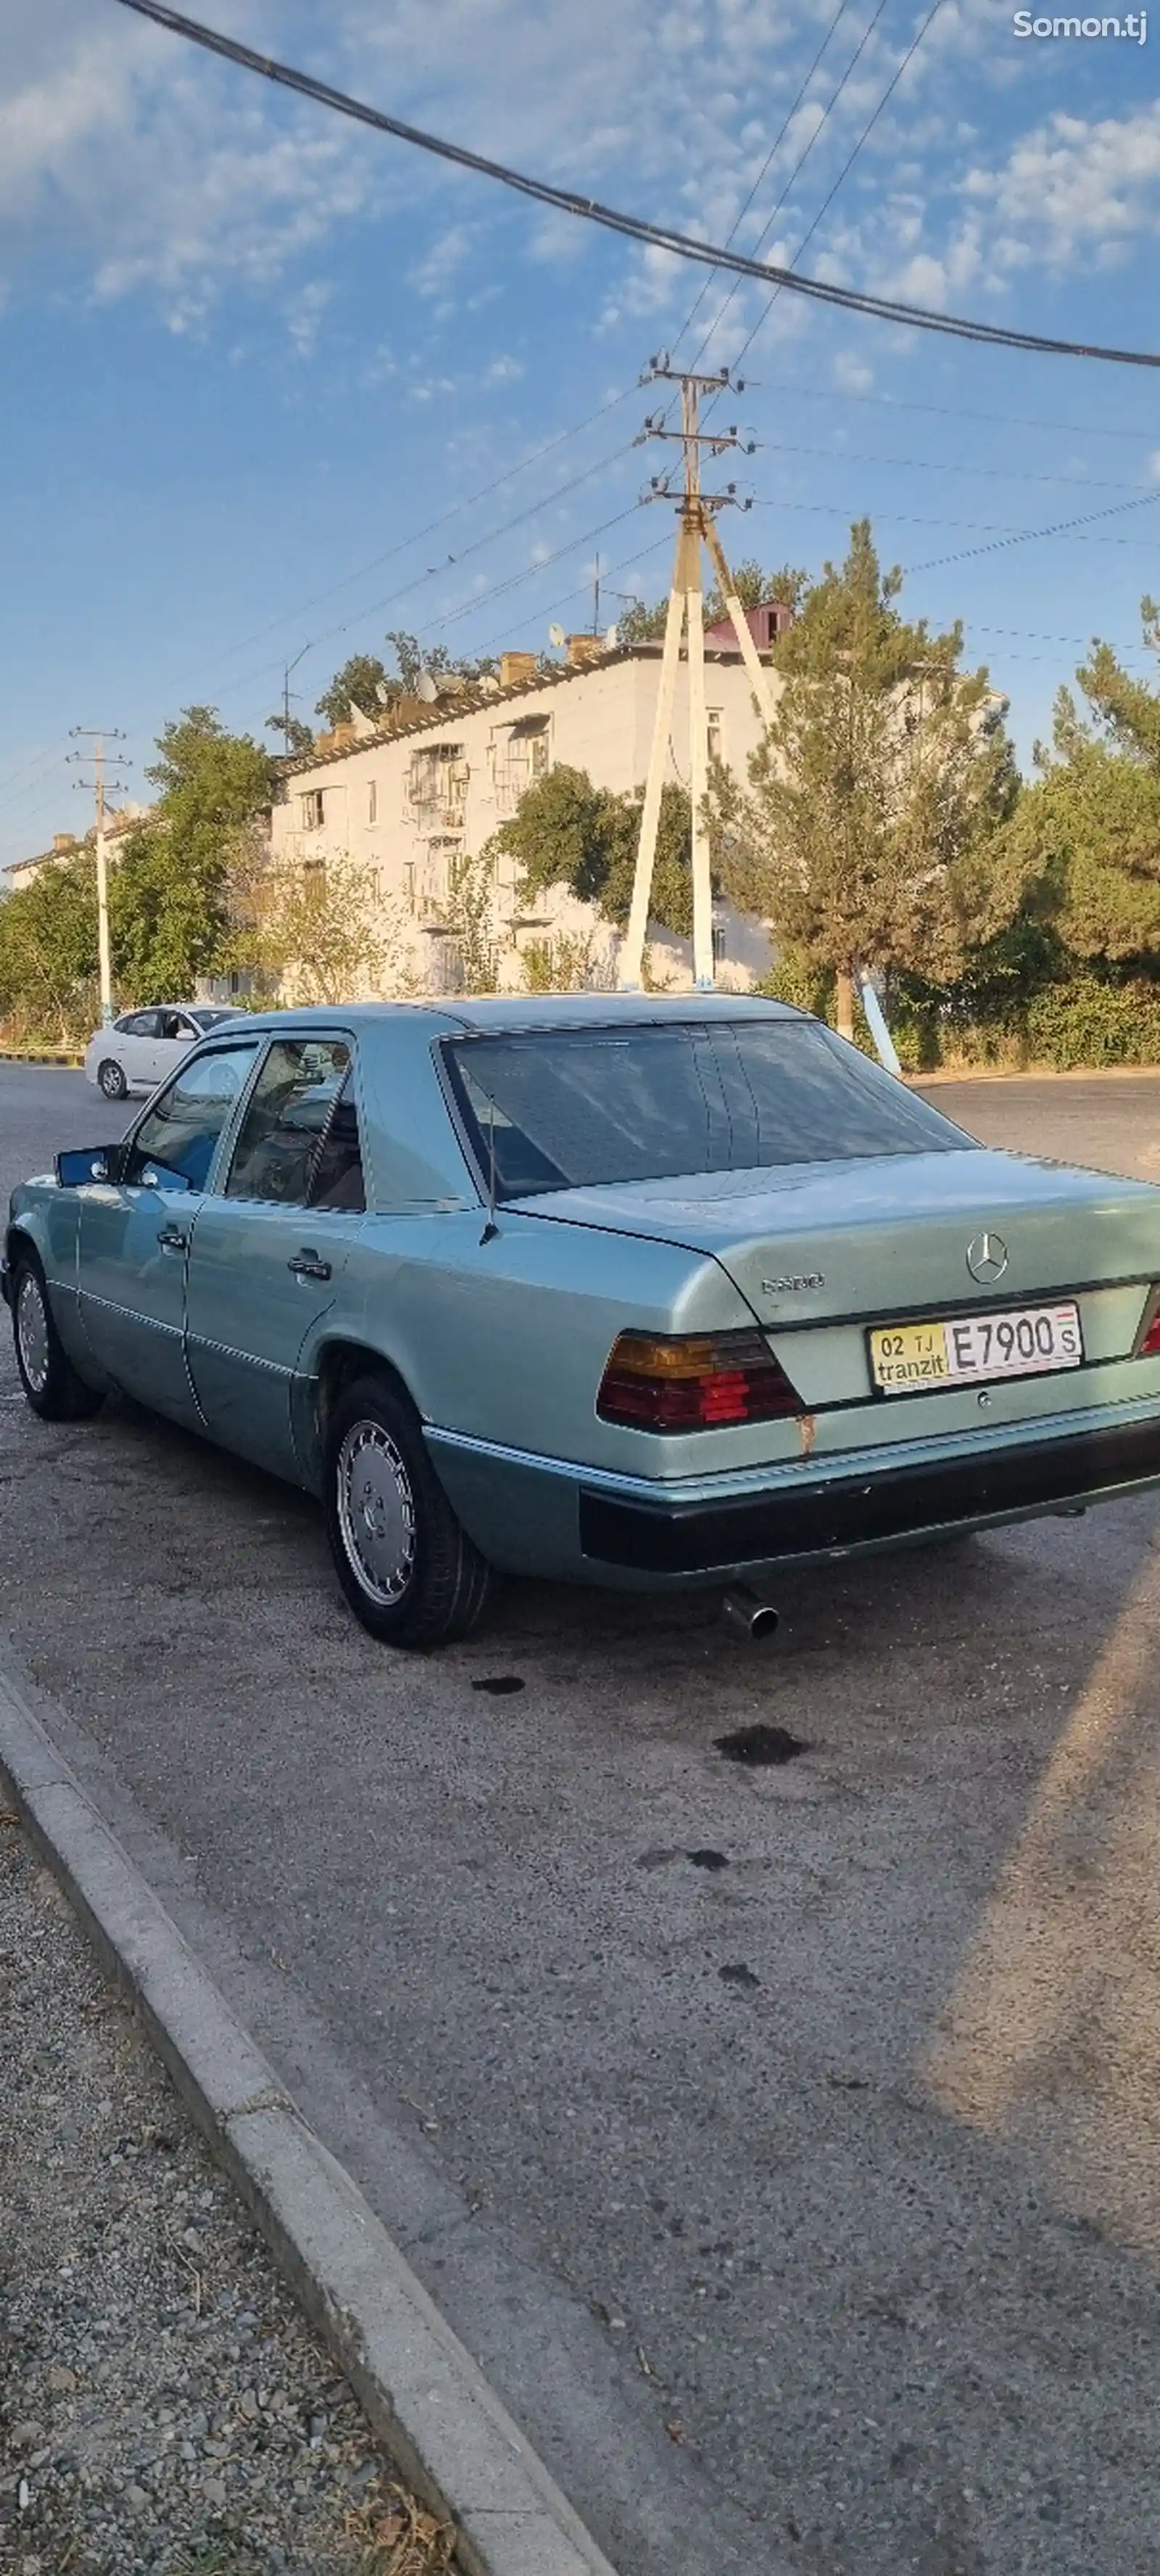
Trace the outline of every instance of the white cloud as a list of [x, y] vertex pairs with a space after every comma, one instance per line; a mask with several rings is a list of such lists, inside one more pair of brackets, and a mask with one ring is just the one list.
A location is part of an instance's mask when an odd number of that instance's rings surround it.
[[492, 361], [485, 371], [484, 381], [493, 384], [514, 382], [524, 377], [526, 370], [522, 363], [509, 354], [503, 353]]
[[851, 392], [863, 392], [869, 390], [874, 382], [874, 370], [861, 356], [850, 350], [842, 350], [833, 359], [832, 373], [835, 383], [843, 390]]
[[408, 282], [422, 298], [439, 301], [445, 311], [452, 309], [447, 302], [447, 291], [470, 254], [475, 228], [463, 223], [456, 223], [442, 230], [431, 243], [423, 257], [409, 272]]
[[1000, 167], [971, 167], [964, 181], [964, 196], [999, 227], [994, 253], [1007, 266], [1021, 265], [1027, 254], [1044, 258], [1059, 268], [1127, 247], [1132, 238], [1160, 233], [1160, 104], [1154, 102], [1134, 115], [1090, 121], [1059, 112], [1018, 140]]
[[298, 292], [288, 311], [287, 326], [296, 355], [304, 360], [312, 356], [315, 350], [322, 317], [333, 295], [333, 286], [325, 280], [315, 280], [306, 283]]
[[[277, 293], [294, 346], [309, 348], [324, 319], [326, 285], [355, 229], [389, 220], [406, 229], [407, 279], [437, 320], [497, 298], [510, 254], [577, 270], [599, 247], [607, 282], [608, 240], [569, 216], [541, 212], [208, 58], [115, 8], [85, 0], [42, 0], [7, 15], [0, 127], [0, 303], [51, 282], [105, 299], [149, 295], [175, 331], [204, 330], [222, 292]], [[818, 39], [816, 0], [587, 0], [583, 11], [531, 10], [519, 0], [334, 0], [324, 13], [302, 0], [216, 0], [216, 23], [479, 150], [675, 221], [685, 230], [756, 244], [802, 150], [819, 137], [764, 256], [794, 261], [807, 223], [880, 101], [908, 34], [877, 30], [822, 126], [848, 52], [826, 56], [747, 213], [741, 209]], [[1066, 47], [1042, 48], [1038, 59], [996, 43], [992, 0], [947, 0], [806, 254], [817, 275], [894, 288], [916, 300], [970, 311], [1018, 291], [1024, 270], [1111, 264], [1160, 229], [1160, 105], [1094, 120], [1044, 109]], [[595, 327], [618, 331], [688, 309], [705, 280], [666, 254], [622, 248]], [[716, 281], [695, 328], [713, 325], [712, 359], [734, 357], [769, 290]], [[808, 327], [798, 298], [780, 296], [764, 329], [770, 347]], [[979, 137], [996, 132], [995, 107], [1007, 139], [986, 158]]]

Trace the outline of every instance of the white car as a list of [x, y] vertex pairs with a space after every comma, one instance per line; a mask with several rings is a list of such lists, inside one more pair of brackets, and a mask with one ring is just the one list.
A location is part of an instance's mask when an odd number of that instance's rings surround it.
[[128, 1013], [94, 1033], [85, 1052], [84, 1074], [110, 1099], [119, 1099], [134, 1091], [149, 1093], [180, 1064], [191, 1047], [215, 1026], [238, 1016], [232, 1009], [199, 1005], [166, 1005]]

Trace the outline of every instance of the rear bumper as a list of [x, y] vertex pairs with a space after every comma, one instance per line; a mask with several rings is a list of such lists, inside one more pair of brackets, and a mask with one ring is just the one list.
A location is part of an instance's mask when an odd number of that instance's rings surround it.
[[752, 1561], [766, 1564], [899, 1541], [934, 1529], [1021, 1518], [1074, 1501], [1088, 1501], [1160, 1480], [1160, 1418], [1139, 1423], [1072, 1434], [948, 1461], [895, 1467], [883, 1473], [830, 1475], [823, 1481], [712, 1501], [641, 1500], [582, 1490], [580, 1497], [580, 1545], [585, 1557], [622, 1568], [672, 1576]]
[[493, 1564], [512, 1572], [648, 1590], [753, 1578], [778, 1566], [886, 1548], [935, 1532], [1000, 1525], [1160, 1484], [1160, 1399], [1071, 1411], [1053, 1429], [1043, 1420], [934, 1441], [912, 1441], [781, 1466], [667, 1481], [601, 1471], [427, 1426], [426, 1436], [444, 1488], [474, 1540]]

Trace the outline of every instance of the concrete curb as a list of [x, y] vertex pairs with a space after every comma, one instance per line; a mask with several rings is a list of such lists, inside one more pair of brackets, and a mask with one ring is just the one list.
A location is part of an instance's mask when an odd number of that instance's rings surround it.
[[79, 1069], [83, 1067], [84, 1055], [65, 1051], [45, 1051], [8, 1049], [0, 1048], [0, 1061], [52, 1066], [61, 1069]]
[[616, 2576], [613, 2569], [353, 2183], [310, 2128], [13, 1685], [0, 1674], [0, 1780], [38, 1849], [69, 1897], [112, 1982], [129, 1998], [216, 2157], [238, 2188], [306, 2312], [324, 2337], [401, 2474], [430, 2509], [455, 2522], [463, 2576]]

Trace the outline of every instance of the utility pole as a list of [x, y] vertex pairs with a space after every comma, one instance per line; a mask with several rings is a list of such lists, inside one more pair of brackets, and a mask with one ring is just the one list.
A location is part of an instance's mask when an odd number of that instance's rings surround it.
[[309, 642], [284, 669], [284, 691], [283, 695], [284, 715], [284, 753], [288, 759], [290, 755], [291, 694], [289, 684], [291, 675], [311, 647]]
[[[700, 429], [700, 405], [703, 393], [745, 390], [727, 369], [711, 375], [679, 374], [663, 355], [653, 360], [640, 381], [676, 383], [680, 390], [681, 426], [670, 430], [663, 412], [647, 416], [637, 444], [655, 438], [681, 444], [683, 468], [676, 550], [666, 624], [649, 765], [642, 808], [631, 909], [620, 961], [620, 989], [635, 990], [640, 986], [655, 860], [661, 796], [668, 756], [682, 635], [687, 632], [694, 980], [697, 990], [711, 990], [715, 982], [710, 854], [704, 810], [708, 784], [702, 569], [702, 546], [707, 547], [754, 693], [767, 721], [773, 710], [768, 680], [734, 587], [716, 526], [716, 513], [725, 506], [749, 507], [731, 482], [722, 493], [704, 493], [701, 481], [702, 451], [716, 457], [732, 450], [753, 454], [755, 442], [742, 440], [735, 426], [717, 434]], [[654, 477], [645, 498], [662, 500], [675, 497], [668, 473]]]
[[[114, 1016], [109, 928], [106, 829], [106, 798], [110, 792], [124, 792], [125, 781], [107, 779], [105, 772], [105, 742], [123, 742], [127, 736], [119, 729], [95, 729], [77, 726], [70, 729], [72, 738], [88, 739], [92, 744], [93, 778], [79, 780], [74, 784], [94, 794], [98, 924], [98, 949], [102, 1024], [109, 1026]], [[68, 756], [71, 761], [80, 762], [90, 755], [79, 752]]]

